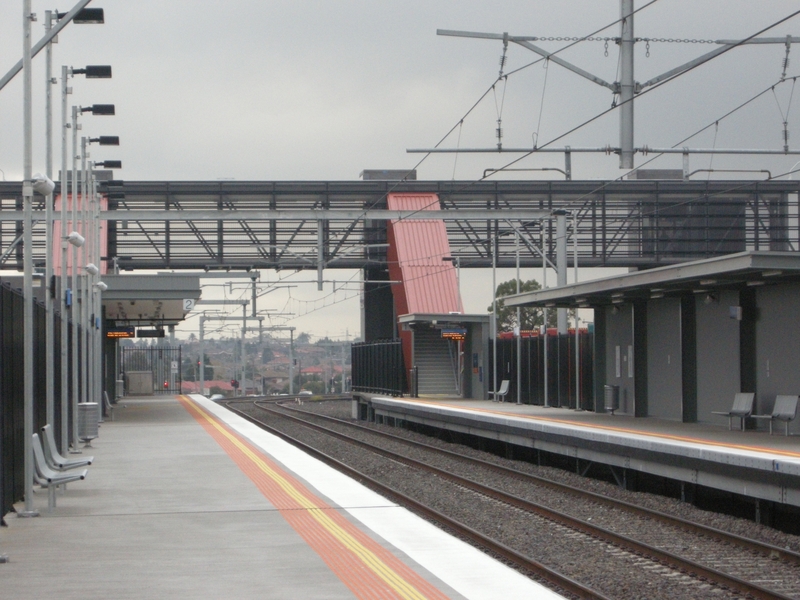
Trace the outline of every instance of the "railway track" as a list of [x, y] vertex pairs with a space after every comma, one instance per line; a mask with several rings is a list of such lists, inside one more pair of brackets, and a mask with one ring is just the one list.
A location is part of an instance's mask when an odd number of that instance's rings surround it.
[[[521, 528], [537, 532], [537, 539], [556, 540], [573, 548], [567, 554], [587, 558], [587, 547], [600, 560], [609, 562], [608, 571], [634, 569], [647, 574], [648, 581], [674, 584], [687, 594], [681, 597], [707, 597], [800, 598], [800, 554], [614, 499], [398, 436], [356, 423], [270, 402], [250, 403], [272, 418], [280, 418], [313, 430], [438, 479], [438, 485], [450, 485], [465, 502], [482, 504], [481, 514], [495, 514], [499, 523], [507, 521], [508, 506], [514, 507], [515, 518], [527, 523]], [[579, 585], [575, 575], [566, 575], [542, 562], [472, 529], [470, 524], [456, 523], [444, 514], [428, 514], [424, 501], [413, 501], [410, 507], [447, 526], [500, 556], [579, 597], [603, 597], [602, 593], [587, 586], [583, 590], [571, 589], [570, 585]], [[408, 507], [407, 495], [391, 488], [389, 494]], [[370, 477], [367, 483], [387, 494], [382, 483]], [[363, 438], [379, 440], [379, 444], [353, 438], [353, 431]], [[358, 479], [365, 480], [365, 473], [356, 470]], [[669, 592], [665, 597], [680, 598]], [[473, 533], [467, 534], [461, 530], [465, 527]], [[242, 412], [240, 404], [232, 409]], [[490, 548], [499, 542], [500, 549]], [[568, 581], [556, 583], [562, 577]], [[329, 426], [318, 425], [321, 420]]]

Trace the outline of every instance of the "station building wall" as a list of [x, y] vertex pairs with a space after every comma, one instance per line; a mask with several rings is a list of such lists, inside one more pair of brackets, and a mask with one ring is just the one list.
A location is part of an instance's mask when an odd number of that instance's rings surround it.
[[[771, 412], [776, 394], [800, 394], [800, 283], [775, 286], [766, 286], [758, 289], [756, 293], [756, 338], [755, 342], [756, 366], [756, 412], [762, 414]], [[789, 429], [798, 428], [798, 423], [792, 422]]]
[[[605, 341], [606, 345], [605, 380], [606, 384], [619, 386], [619, 395], [620, 401], [618, 413], [623, 414], [633, 415], [635, 411], [635, 393], [633, 337], [633, 307], [629, 304], [624, 304], [614, 307], [604, 307], [606, 320]], [[597, 406], [603, 407], [603, 402], [601, 398]]]
[[[704, 293], [680, 298], [651, 299], [635, 307], [631, 303], [601, 308], [605, 325], [605, 383], [620, 386], [620, 403], [618, 413], [721, 425], [727, 421], [712, 411], [729, 411], [735, 392], [756, 392], [755, 414], [770, 414], [777, 394], [800, 394], [800, 283], [777, 285], [739, 291], [720, 291], [708, 299]], [[790, 430], [800, 431], [799, 419], [790, 424]], [[766, 423], [751, 422], [749, 426], [768, 427]], [[732, 309], [741, 309], [742, 318], [738, 319]], [[602, 410], [602, 398], [598, 398], [597, 409]]]
[[649, 416], [679, 421], [683, 419], [683, 378], [681, 324], [681, 300], [677, 298], [664, 298], [650, 301], [647, 306], [647, 383]]
[[697, 384], [697, 421], [720, 425], [722, 417], [712, 414], [712, 411], [729, 411], [735, 393], [748, 390], [741, 390], [740, 361], [740, 322], [730, 316], [730, 308], [739, 306], [739, 291], [723, 291], [718, 296], [716, 301], [706, 302], [704, 295], [700, 294], [695, 298], [696, 312]]

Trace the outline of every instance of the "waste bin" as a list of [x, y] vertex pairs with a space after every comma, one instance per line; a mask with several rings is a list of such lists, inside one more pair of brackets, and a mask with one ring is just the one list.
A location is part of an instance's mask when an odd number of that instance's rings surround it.
[[99, 419], [98, 404], [94, 402], [88, 403], [78, 403], [78, 436], [80, 440], [85, 442], [87, 447], [91, 447], [89, 441], [98, 437]]
[[115, 396], [116, 396], [115, 400], [124, 396], [124, 380], [122, 379], [117, 379], [116, 382], [116, 392]]
[[610, 412], [613, 416], [614, 411], [619, 408], [619, 386], [615, 385], [604, 385], [604, 408], [606, 412]]

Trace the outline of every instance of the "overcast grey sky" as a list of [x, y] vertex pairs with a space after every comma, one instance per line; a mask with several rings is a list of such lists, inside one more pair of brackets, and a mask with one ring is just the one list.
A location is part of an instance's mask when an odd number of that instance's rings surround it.
[[[325, 1], [95, 0], [90, 6], [105, 8], [105, 26], [70, 25], [61, 35], [53, 54], [57, 73], [62, 65], [112, 64], [113, 80], [74, 79], [70, 104], [115, 103], [118, 116], [83, 118], [85, 135], [120, 135], [120, 148], [94, 151], [92, 159], [119, 158], [125, 167], [118, 175], [127, 180], [354, 180], [364, 168], [417, 168], [419, 179], [479, 179], [484, 169], [500, 167], [515, 157], [510, 155], [432, 156], [417, 166], [422, 156], [406, 154], [406, 148], [434, 147], [497, 78], [502, 43], [436, 36], [436, 28], [543, 36], [582, 36], [618, 19], [619, 0], [539, 0], [491, 2], [473, 0]], [[493, 147], [500, 104], [506, 147], [543, 144], [610, 107], [611, 93], [555, 65], [539, 63], [511, 76], [483, 101], [442, 145], [449, 147]], [[671, 146], [780, 79], [784, 49], [783, 45], [740, 47], [640, 98], [636, 105], [636, 145]], [[660, 0], [636, 15], [635, 35], [642, 38], [729, 39], [749, 36], [798, 9], [797, 1], [695, 0]], [[800, 145], [798, 97], [789, 106], [792, 84], [785, 83], [746, 108], [692, 139], [687, 146], [781, 148], [783, 120], [788, 118], [792, 147]], [[356, 291], [317, 294], [315, 285], [294, 288], [291, 295], [317, 304], [299, 304], [280, 291], [265, 297], [273, 308], [303, 311], [329, 304], [293, 321], [299, 329], [333, 337], [359, 332], [358, 301]], [[22, 82], [20, 76], [0, 92], [0, 167], [8, 181], [22, 177]], [[644, 42], [636, 46], [636, 80], [644, 81], [715, 47], [704, 43], [652, 43], [648, 58]], [[4, 74], [21, 56], [21, 0], [0, 3], [0, 69]], [[605, 57], [603, 42], [583, 42], [560, 55], [609, 81], [617, 80], [618, 52], [612, 42]], [[618, 145], [618, 115], [614, 112], [557, 142], [557, 147]], [[692, 168], [767, 168], [775, 174], [788, 171], [796, 161], [791, 157], [736, 158], [719, 156], [692, 158]], [[34, 60], [34, 171], [44, 171], [44, 53]], [[616, 156], [580, 155], [572, 158], [575, 179], [604, 179], [621, 176]], [[465, 296], [466, 310], [483, 311], [492, 298], [485, 274], [471, 276], [483, 293]], [[505, 72], [513, 71], [538, 57], [512, 44]], [[515, 165], [525, 167], [563, 166], [560, 155], [534, 155]], [[764, 35], [800, 35], [800, 18], [794, 18]], [[43, 35], [44, 12], [51, 4], [32, 0], [40, 21], [34, 24], [34, 41]], [[651, 167], [681, 168], [680, 155], [658, 158]], [[788, 76], [800, 75], [800, 45], [792, 49]], [[540, 42], [549, 51], [562, 47], [565, 42]], [[619, 36], [619, 24], [596, 35]], [[325, 272], [329, 278], [344, 279], [351, 273]], [[67, 0], [57, 8], [65, 13], [75, 2]], [[55, 85], [58, 125], [58, 89]]]

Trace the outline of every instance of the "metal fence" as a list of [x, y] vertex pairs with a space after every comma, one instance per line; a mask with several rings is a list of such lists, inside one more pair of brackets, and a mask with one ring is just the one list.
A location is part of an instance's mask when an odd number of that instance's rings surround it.
[[[520, 339], [521, 362], [520, 399], [522, 403], [543, 405], [545, 401], [544, 366], [544, 344], [546, 338], [548, 355], [547, 400], [549, 406], [554, 406], [594, 410], [594, 387], [593, 358], [594, 334], [581, 332], [579, 338], [580, 354], [578, 379], [580, 387], [578, 401], [576, 406], [576, 375], [575, 336], [566, 334], [530, 337]], [[517, 402], [517, 339], [498, 339], [497, 346], [498, 389], [502, 380], [508, 379], [510, 383], [506, 401]], [[489, 344], [489, 383], [493, 382], [493, 344]]]
[[397, 339], [357, 343], [352, 345], [352, 387], [353, 391], [388, 394], [394, 396], [402, 396], [406, 386], [401, 340]]
[[[576, 362], [574, 334], [539, 336], [520, 339], [521, 358], [520, 397], [521, 403], [543, 405], [545, 401], [544, 354], [545, 338], [548, 345], [548, 356], [547, 399], [548, 405], [589, 410], [594, 410], [594, 333], [582, 331], [579, 340], [579, 366]], [[352, 344], [352, 371], [353, 391], [389, 394], [393, 396], [400, 396], [409, 391], [402, 351], [400, 339]], [[506, 401], [516, 402], [517, 398], [517, 339], [497, 339], [498, 389], [502, 380], [508, 379], [510, 383]], [[489, 356], [488, 381], [493, 382], [493, 344], [489, 343]], [[579, 394], [576, 404], [576, 366], [579, 370], [578, 375]], [[412, 374], [410, 394], [414, 395]]]
[[[160, 394], [180, 394], [182, 381], [181, 370], [181, 347], [154, 346], [148, 347], [129, 346], [121, 348], [121, 370], [124, 382], [129, 385], [131, 373], [149, 373], [152, 378], [153, 389], [151, 393]], [[130, 389], [126, 388], [126, 393], [131, 393]]]
[[[24, 380], [20, 375], [24, 370], [24, 300], [19, 290], [12, 289], [7, 283], [0, 286], [0, 516], [8, 513], [16, 502], [24, 497]], [[35, 301], [33, 317], [33, 425], [35, 431], [46, 424], [46, 376], [45, 307]], [[54, 329], [55, 337], [53, 363], [55, 367], [53, 396], [54, 400], [54, 421], [52, 425], [57, 443], [61, 444], [61, 424], [64, 417], [61, 413], [61, 373], [60, 346], [61, 315], [56, 312]], [[71, 326], [69, 327], [68, 350], [68, 364], [72, 364]], [[71, 427], [71, 411], [68, 407], [67, 422]], [[67, 396], [72, 398], [71, 376]]]

